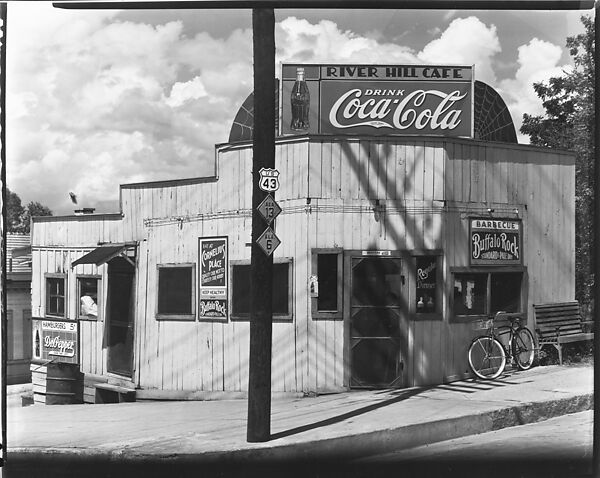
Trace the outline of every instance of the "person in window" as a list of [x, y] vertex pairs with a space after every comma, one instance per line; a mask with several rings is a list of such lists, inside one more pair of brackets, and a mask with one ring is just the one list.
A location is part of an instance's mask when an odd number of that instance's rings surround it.
[[80, 300], [81, 302], [81, 315], [97, 318], [97, 305], [95, 299], [90, 295], [83, 295]]

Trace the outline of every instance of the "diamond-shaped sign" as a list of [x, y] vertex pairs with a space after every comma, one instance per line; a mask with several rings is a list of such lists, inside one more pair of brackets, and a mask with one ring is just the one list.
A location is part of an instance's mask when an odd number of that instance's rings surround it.
[[271, 195], [267, 195], [263, 201], [260, 204], [257, 209], [260, 214], [267, 223], [267, 224], [271, 224], [282, 211], [281, 207], [277, 204]]
[[274, 251], [281, 243], [280, 239], [276, 236], [275, 232], [269, 227], [259, 236], [256, 242], [267, 256], [270, 256]]

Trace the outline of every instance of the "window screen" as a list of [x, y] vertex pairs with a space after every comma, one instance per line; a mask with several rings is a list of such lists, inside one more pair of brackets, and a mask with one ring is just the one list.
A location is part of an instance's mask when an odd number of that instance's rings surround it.
[[185, 315], [194, 313], [193, 306], [194, 302], [193, 287], [193, 266], [159, 266], [158, 273], [158, 315]]
[[491, 274], [491, 314], [498, 311], [513, 312], [519, 312], [521, 303], [521, 289], [522, 273], [518, 272], [512, 272], [510, 273], [495, 273]]
[[46, 280], [46, 314], [49, 315], [64, 317], [65, 315], [65, 279], [61, 277], [60, 278], [54, 277], [48, 277]]
[[456, 274], [454, 284], [454, 311], [455, 315], [463, 315], [486, 314], [487, 283], [487, 274]]
[[[238, 316], [250, 315], [250, 300], [251, 294], [250, 287], [251, 281], [249, 264], [238, 264], [232, 266], [232, 314]], [[273, 293], [272, 310], [274, 315], [290, 315], [289, 304], [290, 293], [289, 280], [289, 271], [290, 263], [286, 262], [273, 264]]]

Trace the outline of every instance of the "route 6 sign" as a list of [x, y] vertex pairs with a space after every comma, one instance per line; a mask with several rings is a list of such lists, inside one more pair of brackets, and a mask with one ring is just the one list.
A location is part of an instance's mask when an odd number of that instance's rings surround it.
[[259, 171], [260, 176], [259, 181], [259, 185], [260, 189], [266, 192], [274, 192], [278, 190], [280, 185], [279, 182], [279, 176], [280, 172], [278, 170], [270, 168], [261, 168]]
[[269, 226], [259, 237], [256, 242], [266, 255], [270, 256], [274, 251], [281, 243], [280, 239], [276, 236], [273, 230]]

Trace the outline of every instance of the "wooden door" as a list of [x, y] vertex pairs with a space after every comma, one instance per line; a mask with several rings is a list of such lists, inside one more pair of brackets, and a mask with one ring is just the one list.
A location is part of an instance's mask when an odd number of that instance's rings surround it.
[[107, 358], [107, 368], [108, 372], [132, 378], [133, 364], [133, 293], [135, 270], [131, 264], [122, 258], [115, 258], [108, 263], [108, 293], [106, 333], [108, 353]]

